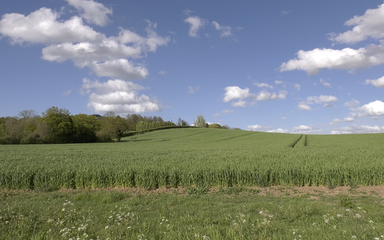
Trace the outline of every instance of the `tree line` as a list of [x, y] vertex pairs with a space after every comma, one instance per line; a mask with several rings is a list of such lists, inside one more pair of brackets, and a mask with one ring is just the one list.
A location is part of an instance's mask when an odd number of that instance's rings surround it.
[[142, 116], [138, 114], [129, 114], [125, 117], [119, 116], [112, 112], [108, 112], [102, 116], [97, 114], [90, 115], [84, 114], [71, 115], [67, 109], [55, 107], [50, 107], [40, 116], [33, 110], [27, 110], [21, 111], [17, 117], [0, 117], [0, 144], [18, 144], [41, 143], [78, 143], [101, 142], [107, 142], [115, 140], [119, 141], [128, 132], [137, 130], [137, 125], [141, 126], [140, 131], [167, 126], [189, 126], [187, 122], [179, 118], [177, 125], [170, 121], [166, 122], [160, 117], [156, 116]]

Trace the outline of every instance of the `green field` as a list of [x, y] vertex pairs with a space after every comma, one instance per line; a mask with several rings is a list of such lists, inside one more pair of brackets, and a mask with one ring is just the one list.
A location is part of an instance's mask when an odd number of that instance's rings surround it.
[[[269, 133], [216, 129], [196, 129], [162, 130], [125, 138], [122, 142], [108, 143], [40, 145], [0, 145], [0, 235], [1, 239], [197, 239], [384, 239], [384, 199], [371, 188], [359, 191], [359, 186], [384, 185], [384, 134], [342, 135], [309, 135]], [[293, 186], [324, 186], [310, 192]], [[336, 191], [336, 186], [349, 186], [347, 192], [341, 193]]]
[[293, 186], [357, 186], [384, 185], [384, 134], [338, 135], [307, 135], [270, 133], [215, 129], [173, 129], [152, 132], [132, 137], [122, 138], [123, 142], [113, 143], [38, 145], [0, 145], [0, 189], [39, 189], [43, 190], [109, 188], [130, 188], [135, 187], [151, 189], [165, 187], [182, 187], [257, 186], [261, 187], [278, 185]]

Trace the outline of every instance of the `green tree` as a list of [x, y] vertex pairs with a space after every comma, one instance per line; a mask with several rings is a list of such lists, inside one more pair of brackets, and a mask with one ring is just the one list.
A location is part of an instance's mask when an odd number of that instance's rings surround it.
[[98, 136], [102, 136], [105, 140], [109, 138], [111, 138], [109, 139], [115, 138], [119, 143], [125, 132], [129, 129], [129, 125], [126, 119], [123, 118], [119, 116], [111, 116], [109, 117], [104, 117], [101, 121], [101, 129], [98, 135]]
[[218, 129], [222, 128], [220, 124], [211, 124], [207, 127], [210, 128], [218, 128]]
[[74, 126], [74, 132], [73, 141], [76, 142], [82, 143], [89, 142], [96, 142], [97, 140], [96, 132], [100, 130], [101, 128], [101, 124], [99, 120], [97, 120], [97, 117], [93, 115], [82, 114], [79, 114], [72, 116], [72, 118]]
[[44, 112], [40, 122], [47, 124], [49, 127], [48, 136], [44, 136], [45, 141], [56, 143], [68, 143], [72, 142], [73, 135], [75, 131], [74, 130], [74, 126], [73, 121], [68, 110], [55, 107], [51, 107]]
[[202, 128], [207, 128], [207, 124], [205, 119], [203, 115], [199, 114], [198, 116], [197, 114], [197, 118], [194, 122], [194, 126]]

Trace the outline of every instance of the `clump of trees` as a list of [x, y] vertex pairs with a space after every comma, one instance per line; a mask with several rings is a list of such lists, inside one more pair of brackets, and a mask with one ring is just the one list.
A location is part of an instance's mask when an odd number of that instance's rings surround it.
[[102, 116], [97, 114], [91, 115], [83, 114], [71, 115], [68, 110], [56, 107], [48, 108], [40, 117], [34, 110], [27, 110], [21, 111], [17, 117], [0, 117], [0, 144], [55, 143], [77, 143], [104, 142], [113, 141], [113, 139], [120, 141], [123, 136], [128, 132], [132, 131], [136, 131], [136, 126], [140, 123], [151, 128], [156, 128], [162, 126], [167, 126], [175, 123], [169, 122], [164, 122], [162, 118], [154, 116], [148, 117], [137, 114], [128, 114], [125, 118], [117, 115], [112, 112], [108, 112]]

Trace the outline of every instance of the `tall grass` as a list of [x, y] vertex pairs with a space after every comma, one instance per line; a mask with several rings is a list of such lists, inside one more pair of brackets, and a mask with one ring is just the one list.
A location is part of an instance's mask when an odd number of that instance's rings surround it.
[[[0, 146], [0, 189], [39, 189], [46, 190], [83, 188], [87, 189], [100, 188], [140, 187], [145, 188], [202, 186], [263, 186], [284, 185], [299, 186], [322, 185], [345, 186], [353, 183], [361, 185], [384, 185], [384, 149], [382, 145], [384, 134], [331, 136], [323, 136], [311, 135], [311, 146], [290, 148], [292, 142], [296, 141], [301, 135], [264, 133], [216, 129], [173, 129], [139, 135], [135, 138], [127, 137], [120, 143], [45, 145]], [[306, 145], [303, 136], [297, 146]]]

